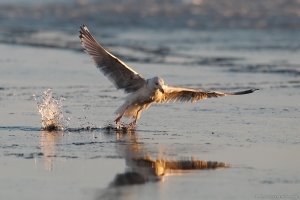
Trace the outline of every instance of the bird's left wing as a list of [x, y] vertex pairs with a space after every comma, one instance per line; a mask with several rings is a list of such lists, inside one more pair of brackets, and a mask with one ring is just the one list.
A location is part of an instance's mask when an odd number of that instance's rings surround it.
[[202, 99], [211, 98], [216, 97], [214, 98], [230, 95], [242, 95], [252, 93], [259, 89], [251, 89], [243, 91], [235, 92], [225, 92], [211, 91], [207, 90], [207, 91], [199, 89], [185, 88], [181, 87], [165, 86], [164, 89], [164, 93], [160, 99], [156, 101], [156, 103], [160, 103], [175, 102], [179, 101], [180, 102], [189, 102], [187, 101], [195, 102]]
[[137, 90], [142, 87], [146, 83], [145, 79], [141, 77], [141, 75], [136, 72], [124, 63], [119, 59], [110, 53], [99, 44], [94, 38], [89, 31], [85, 25], [82, 24], [80, 32], [80, 38], [82, 46], [85, 50], [93, 59], [97, 67], [114, 85], [118, 89], [123, 89], [127, 93], [133, 92]]

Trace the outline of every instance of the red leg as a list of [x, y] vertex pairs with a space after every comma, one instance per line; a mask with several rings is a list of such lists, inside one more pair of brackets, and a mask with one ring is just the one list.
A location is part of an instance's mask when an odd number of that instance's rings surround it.
[[137, 121], [137, 119], [134, 120], [134, 121], [129, 124], [129, 126], [133, 126], [136, 125]]
[[113, 121], [117, 123], [116, 124], [119, 122], [123, 115], [121, 115], [115, 120]]
[[128, 108], [130, 106], [127, 106], [123, 113], [115, 120], [113, 121], [117, 123], [116, 124], [118, 123]]

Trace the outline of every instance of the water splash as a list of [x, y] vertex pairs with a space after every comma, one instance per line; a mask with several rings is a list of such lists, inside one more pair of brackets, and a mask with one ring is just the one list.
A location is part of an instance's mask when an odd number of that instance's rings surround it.
[[126, 124], [123, 122], [116, 124], [113, 122], [108, 122], [101, 128], [104, 130], [108, 131], [127, 132], [131, 132], [135, 131], [138, 126], [137, 124], [135, 125], [130, 125]]
[[51, 131], [58, 130], [63, 131], [68, 130], [70, 119], [69, 117], [65, 118], [63, 114], [62, 106], [62, 102], [65, 98], [62, 98], [58, 100], [53, 97], [52, 96], [52, 90], [48, 89], [40, 96], [34, 96], [37, 103], [38, 112], [42, 115], [42, 129], [45, 130]]

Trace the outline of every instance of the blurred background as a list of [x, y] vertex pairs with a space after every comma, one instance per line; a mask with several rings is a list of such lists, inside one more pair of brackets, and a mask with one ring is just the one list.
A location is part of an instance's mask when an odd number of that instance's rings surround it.
[[251, 28], [268, 29], [299, 28], [300, 4], [300, 0], [254, 0], [250, 1], [244, 0], [152, 0], [145, 1], [133, 0], [47, 0], [41, 1], [37, 0], [1, 0], [1, 24], [9, 28], [26, 27], [41, 28], [55, 26], [60, 29], [64, 29], [82, 22], [100, 26], [129, 26], [145, 28], [192, 28], [196, 29], [211, 28]]
[[[63, 48], [75, 50], [82, 50], [78, 38], [79, 25], [85, 24], [100, 42], [104, 46], [125, 61], [131, 61], [165, 63], [184, 65], [199, 65], [222, 66], [230, 67], [230, 71], [257, 72], [272, 73], [299, 74], [299, 66], [294, 57], [280, 58], [275, 54], [285, 54], [298, 51], [300, 47], [299, 33], [300, 23], [300, 0], [254, 0], [250, 1], [244, 0], [149, 0], [145, 1], [131, 0], [48, 0], [41, 1], [35, 0], [0, 0], [0, 42], [4, 43]], [[241, 61], [258, 52], [262, 52], [267, 54], [255, 58], [251, 63]]]

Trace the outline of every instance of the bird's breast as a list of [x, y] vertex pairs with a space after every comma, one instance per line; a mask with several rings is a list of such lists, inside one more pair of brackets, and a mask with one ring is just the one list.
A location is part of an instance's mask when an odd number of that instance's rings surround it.
[[157, 89], [158, 90], [141, 90], [136, 93], [132, 99], [134, 99], [132, 103], [141, 105], [144, 104], [152, 103], [157, 101], [161, 98], [163, 94]]
[[155, 102], [159, 101], [162, 97], [163, 96], [162, 92], [158, 89], [156, 89], [152, 98], [153, 98], [153, 102]]

